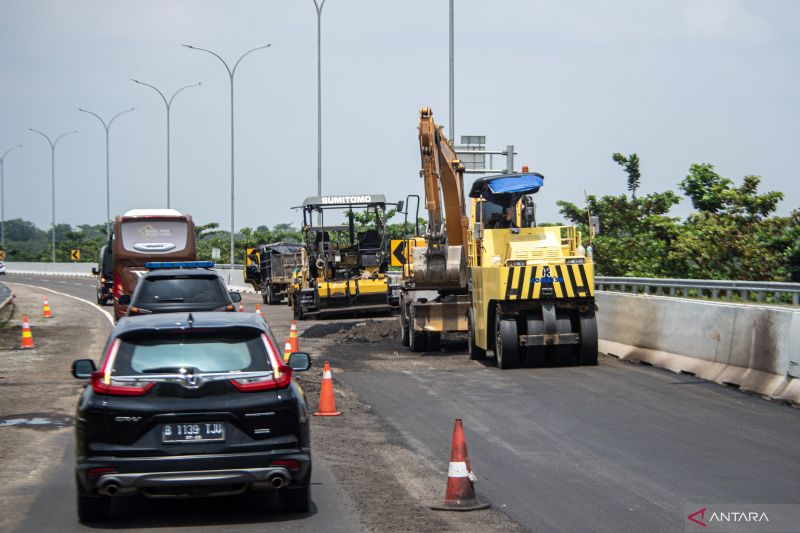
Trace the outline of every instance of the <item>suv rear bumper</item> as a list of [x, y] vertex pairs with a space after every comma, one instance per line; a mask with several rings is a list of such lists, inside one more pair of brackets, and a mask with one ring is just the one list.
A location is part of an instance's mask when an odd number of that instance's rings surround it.
[[[310, 481], [311, 455], [309, 449], [289, 450], [255, 454], [203, 455], [133, 458], [94, 457], [76, 466], [76, 477], [84, 493], [115, 495], [141, 491], [148, 496], [173, 496], [222, 494], [242, 492], [245, 488], [274, 489], [295, 486], [304, 486]], [[113, 469], [113, 472], [104, 472], [96, 478], [89, 478], [89, 469]], [[284, 465], [275, 465], [276, 461], [297, 461], [298, 468], [289, 469]]]

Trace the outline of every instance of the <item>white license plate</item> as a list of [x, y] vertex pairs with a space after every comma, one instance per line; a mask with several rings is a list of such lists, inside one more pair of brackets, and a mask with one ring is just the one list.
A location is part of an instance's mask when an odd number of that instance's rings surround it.
[[225, 428], [224, 423], [212, 422], [198, 422], [193, 423], [164, 424], [162, 427], [162, 442], [167, 443], [198, 442], [217, 442], [225, 440]]

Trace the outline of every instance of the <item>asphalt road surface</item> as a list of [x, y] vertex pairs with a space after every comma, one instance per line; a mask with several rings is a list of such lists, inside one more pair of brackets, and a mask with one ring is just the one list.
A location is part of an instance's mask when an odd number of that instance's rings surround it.
[[[695, 378], [601, 356], [599, 367], [530, 368], [500, 372], [491, 359], [485, 363], [469, 361], [461, 345], [453, 344], [437, 354], [411, 354], [395, 342], [335, 341], [332, 335], [324, 344], [303, 340], [307, 346], [320, 347], [336, 365], [335, 379], [385, 425], [391, 441], [441, 481], [443, 491], [454, 418], [463, 419], [478, 496], [528, 531], [685, 531], [689, 504], [738, 504], [800, 503], [800, 410]], [[70, 496], [59, 500], [58, 489], [46, 488], [26, 524], [26, 531], [42, 530], [49, 512], [77, 528]], [[92, 299], [91, 280], [9, 276], [8, 281], [45, 284], [54, 289]], [[262, 529], [263, 516], [244, 514], [243, 523], [222, 521], [212, 507], [205, 510], [191, 526]], [[152, 521], [130, 513], [120, 527], [174, 526], [171, 507], [164, 507]], [[293, 517], [278, 522], [283, 529], [316, 528], [301, 521], [323, 515], [328, 496], [315, 486], [312, 492], [319, 512], [296, 522]], [[69, 491], [71, 459], [67, 449], [63, 466], [54, 482]], [[288, 307], [264, 307], [269, 321], [288, 322]], [[335, 321], [301, 321], [300, 331], [309, 331], [316, 325]], [[387, 526], [390, 530], [415, 530], [416, 523]], [[256, 296], [246, 296], [248, 306], [258, 301]], [[364, 495], [355, 495], [357, 507]]]

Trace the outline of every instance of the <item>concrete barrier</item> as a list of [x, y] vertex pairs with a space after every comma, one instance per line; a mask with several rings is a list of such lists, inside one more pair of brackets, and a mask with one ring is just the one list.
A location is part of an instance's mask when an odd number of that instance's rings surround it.
[[[79, 277], [93, 277], [91, 271], [92, 267], [97, 267], [96, 263], [50, 263], [28, 262], [5, 262], [7, 273], [60, 276]], [[227, 283], [229, 272], [231, 276], [230, 290], [246, 293], [255, 293], [251, 285], [244, 285], [242, 270], [237, 268], [231, 272], [225, 268], [216, 269]]]
[[11, 273], [30, 274], [42, 274], [62, 276], [92, 277], [91, 268], [96, 267], [97, 263], [51, 263], [29, 262], [5, 262], [7, 272]]
[[597, 291], [600, 351], [623, 359], [648, 363], [677, 372], [690, 373], [707, 380], [731, 385], [772, 398], [800, 404], [800, 380], [793, 379], [800, 376], [800, 309], [701, 301], [689, 299]]

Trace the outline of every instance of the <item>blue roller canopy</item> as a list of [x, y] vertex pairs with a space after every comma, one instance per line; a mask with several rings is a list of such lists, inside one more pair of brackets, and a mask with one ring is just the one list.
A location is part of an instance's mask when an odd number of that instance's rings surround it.
[[537, 192], [543, 184], [544, 177], [538, 173], [526, 173], [524, 174], [514, 174], [491, 176], [479, 179], [474, 182], [470, 192], [469, 196], [475, 198], [484, 196], [488, 198], [498, 195], [517, 195], [532, 194]]

